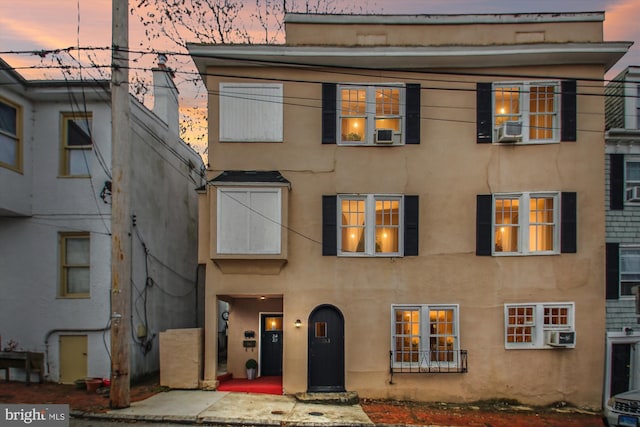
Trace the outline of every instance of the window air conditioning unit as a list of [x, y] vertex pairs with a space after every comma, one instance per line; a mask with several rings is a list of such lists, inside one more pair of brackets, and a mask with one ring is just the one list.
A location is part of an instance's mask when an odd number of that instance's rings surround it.
[[497, 141], [503, 143], [517, 142], [522, 140], [522, 121], [505, 121], [498, 127], [497, 132]]
[[375, 132], [375, 143], [378, 144], [392, 144], [393, 142], [393, 129], [376, 129]]
[[633, 202], [640, 202], [640, 187], [638, 186], [633, 186], [635, 187], [631, 187], [627, 188], [625, 192], [626, 196], [626, 201]]
[[571, 348], [575, 347], [576, 334], [575, 331], [545, 331], [545, 344], [554, 347], [567, 348]]

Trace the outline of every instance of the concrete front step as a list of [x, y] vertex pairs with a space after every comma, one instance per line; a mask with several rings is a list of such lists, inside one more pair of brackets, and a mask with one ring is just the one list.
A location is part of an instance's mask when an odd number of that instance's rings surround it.
[[320, 404], [343, 405], [354, 405], [359, 403], [359, 397], [357, 392], [325, 392], [327, 393], [314, 392], [310, 393], [306, 392], [301, 393], [296, 393], [295, 397], [299, 402]]

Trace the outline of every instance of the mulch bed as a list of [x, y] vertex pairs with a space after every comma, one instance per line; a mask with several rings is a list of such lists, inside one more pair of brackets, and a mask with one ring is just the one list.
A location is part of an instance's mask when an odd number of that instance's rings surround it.
[[523, 407], [516, 402], [498, 401], [479, 402], [467, 404], [408, 402], [362, 399], [360, 403], [364, 411], [374, 423], [379, 423], [401, 425], [433, 425], [456, 426], [489, 427], [603, 427], [602, 419], [600, 414], [569, 407], [562, 404], [549, 407]]

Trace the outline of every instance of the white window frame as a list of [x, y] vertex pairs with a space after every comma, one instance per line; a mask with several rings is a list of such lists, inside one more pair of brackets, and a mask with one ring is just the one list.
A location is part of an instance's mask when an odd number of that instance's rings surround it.
[[[545, 332], [550, 331], [567, 331], [565, 332], [575, 331], [575, 302], [550, 302], [546, 303], [526, 303], [504, 304], [504, 341], [505, 349], [551, 349], [555, 347], [545, 344]], [[532, 328], [532, 342], [512, 343], [507, 341], [509, 322], [509, 308], [532, 307], [534, 320], [531, 324], [521, 324], [524, 326], [528, 326]], [[544, 312], [545, 308], [568, 308], [568, 321], [567, 325], [545, 325]]]
[[[282, 235], [281, 231], [282, 223], [282, 189], [278, 187], [258, 187], [228, 186], [217, 188], [217, 253], [221, 255], [277, 255], [281, 254], [282, 246]], [[227, 193], [236, 193], [241, 192], [250, 194], [273, 193], [276, 195], [276, 207], [274, 215], [278, 218], [270, 218], [259, 212], [249, 205], [237, 200], [235, 202], [247, 208], [245, 217], [246, 227], [244, 230], [225, 230], [226, 220], [223, 216], [223, 203], [233, 202], [227, 199], [233, 196]], [[255, 232], [266, 227], [273, 227], [273, 235], [277, 240], [273, 242], [272, 250], [257, 250], [253, 245], [257, 242], [253, 239]], [[239, 234], [243, 231], [245, 239], [246, 247], [235, 248], [231, 246], [227, 247], [227, 233]]]
[[[620, 299], [635, 299], [635, 295], [631, 294], [623, 294], [623, 282], [636, 282], [640, 285], [640, 271], [636, 272], [630, 271], [623, 271], [623, 261], [624, 255], [622, 254], [626, 251], [636, 251], [640, 252], [640, 245], [622, 245], [622, 243], [619, 247], [619, 295]], [[637, 280], [626, 280], [623, 274], [637, 275], [639, 279]], [[628, 277], [628, 279], [632, 279], [632, 277]]]
[[224, 142], [283, 142], [283, 83], [263, 83], [255, 82], [253, 83], [219, 83], [219, 141]]
[[[405, 211], [404, 202], [404, 196], [395, 194], [337, 194], [337, 207], [336, 211], [337, 219], [337, 255], [345, 257], [402, 257], [404, 254], [404, 215]], [[346, 252], [342, 251], [342, 200], [365, 200], [365, 248], [364, 252]], [[376, 218], [375, 203], [380, 200], [390, 200], [399, 202], [398, 248], [398, 252], [383, 252], [377, 253], [375, 249], [376, 223]]]
[[[420, 368], [426, 370], [430, 367], [438, 366], [451, 368], [460, 366], [460, 335], [459, 304], [392, 304], [391, 309], [391, 342], [390, 347], [393, 353], [392, 364], [392, 368]], [[394, 359], [397, 352], [396, 345], [396, 325], [395, 316], [396, 310], [418, 310], [420, 313], [420, 344], [418, 362], [399, 362]], [[430, 339], [432, 336], [430, 329], [430, 317], [429, 315], [431, 310], [452, 310], [454, 318], [454, 330], [452, 336], [454, 340], [453, 352], [454, 356], [454, 361], [431, 361], [421, 355], [426, 354], [430, 355]]]
[[627, 204], [636, 206], [640, 205], [640, 201], [627, 200], [626, 191], [630, 188], [636, 187], [640, 187], [640, 180], [633, 180], [629, 179], [628, 175], [629, 169], [628, 165], [631, 163], [636, 163], [640, 165], [640, 156], [625, 156], [624, 163], [624, 184], [625, 192], [624, 203]]
[[[375, 95], [377, 89], [399, 89], [399, 114], [385, 116], [391, 118], [400, 118], [400, 130], [392, 132], [394, 141], [392, 145], [404, 145], [406, 124], [406, 113], [405, 109], [406, 99], [406, 85], [402, 83], [386, 83], [370, 84], [366, 83], [352, 84], [342, 83], [337, 85], [337, 121], [336, 125], [337, 133], [336, 139], [338, 145], [357, 146], [369, 146], [380, 145], [375, 143], [376, 121], [376, 108]], [[366, 91], [366, 110], [364, 116], [366, 125], [364, 141], [342, 141], [342, 90], [344, 89], [362, 89]]]
[[[496, 193], [492, 195], [492, 255], [497, 256], [520, 256], [543, 255], [551, 255], [560, 253], [560, 192], [524, 192], [520, 193]], [[529, 250], [530, 234], [529, 225], [530, 227], [529, 208], [531, 199], [536, 197], [553, 198], [554, 202], [554, 215], [553, 249], [549, 251], [533, 251]], [[519, 220], [518, 227], [518, 248], [517, 252], [510, 252], [496, 251], [496, 230], [498, 226], [495, 221], [496, 217], [496, 199], [517, 199], [519, 200], [518, 216]]]
[[[519, 82], [517, 81], [497, 82], [493, 84], [492, 99], [493, 131], [493, 142], [498, 144], [498, 131], [496, 109], [496, 91], [501, 88], [511, 88], [516, 87], [520, 88], [519, 107], [519, 113], [515, 114], [503, 114], [508, 117], [518, 116], [522, 123], [522, 139], [515, 144], [535, 144], [556, 143], [560, 143], [561, 97], [561, 81], [552, 80], [550, 81], [537, 81]], [[553, 114], [552, 138], [548, 139], [538, 139], [530, 140], [529, 136], [530, 118], [530, 91], [531, 87], [544, 86], [550, 86], [554, 86], [554, 102], [555, 110]]]
[[636, 118], [635, 116], [636, 121], [635, 125], [635, 129], [640, 129], [640, 84], [638, 84], [636, 88], [637, 93], [636, 94], [635, 103], [636, 103], [635, 108]]
[[[0, 103], [15, 111], [14, 118], [16, 128], [14, 134], [7, 129], [0, 127], [0, 144], [14, 144], [14, 159], [10, 162], [4, 162], [0, 160], [0, 167], [4, 167], [8, 169], [20, 172], [22, 169], [22, 151], [23, 147], [22, 134], [22, 107], [7, 100], [1, 97], [0, 98]], [[0, 146], [0, 151], [4, 148]]]

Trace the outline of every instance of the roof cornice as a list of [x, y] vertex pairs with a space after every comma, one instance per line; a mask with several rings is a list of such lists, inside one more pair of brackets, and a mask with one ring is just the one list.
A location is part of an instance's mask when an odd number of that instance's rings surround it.
[[429, 14], [399, 15], [335, 14], [321, 14], [289, 13], [285, 15], [284, 23], [325, 24], [338, 24], [343, 25], [347, 24], [400, 25], [469, 25], [476, 24], [535, 23], [584, 22], [602, 22], [605, 18], [605, 11], [593, 11], [591, 12], [565, 12], [502, 14]]
[[224, 45], [190, 44], [187, 47], [200, 73], [204, 76], [208, 67], [286, 66], [297, 67], [336, 67], [404, 70], [421, 69], [455, 68], [502, 67], [544, 65], [601, 64], [608, 70], [625, 54], [633, 43], [629, 42], [602, 42], [598, 43], [574, 43], [468, 46], [351, 46], [347, 47], [325, 46], [249, 45]]

